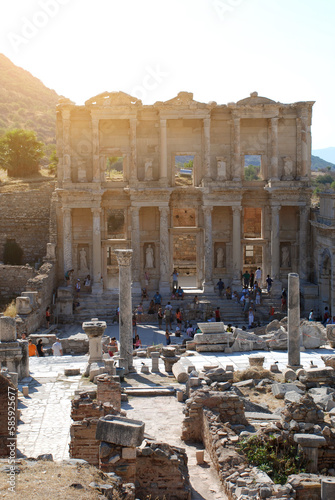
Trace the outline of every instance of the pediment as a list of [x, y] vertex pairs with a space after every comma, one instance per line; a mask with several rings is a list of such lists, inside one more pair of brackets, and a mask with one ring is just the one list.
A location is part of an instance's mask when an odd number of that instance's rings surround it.
[[198, 102], [193, 99], [193, 93], [190, 92], [180, 91], [177, 96], [169, 100], [165, 101], [158, 101], [153, 105], [157, 107], [179, 108], [177, 107], [184, 108], [189, 108], [193, 109], [199, 107], [206, 107], [208, 104]]
[[249, 97], [246, 98], [238, 101], [236, 104], [239, 105], [253, 105], [272, 104], [276, 104], [276, 102], [270, 99], [265, 97], [259, 96], [257, 92], [252, 92]]
[[93, 97], [86, 101], [84, 105], [111, 106], [128, 106], [141, 105], [142, 101], [136, 97], [134, 97], [124, 92], [120, 91], [114, 91], [112, 92], [104, 92]]

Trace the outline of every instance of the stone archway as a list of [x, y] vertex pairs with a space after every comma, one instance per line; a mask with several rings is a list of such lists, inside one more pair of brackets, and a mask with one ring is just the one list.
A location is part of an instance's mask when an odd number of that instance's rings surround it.
[[325, 306], [328, 306], [334, 315], [334, 312], [332, 306], [332, 278], [331, 280], [332, 272], [332, 263], [331, 256], [328, 250], [325, 250], [322, 255], [321, 262], [319, 278], [320, 288], [320, 300], [321, 312], [323, 312]]

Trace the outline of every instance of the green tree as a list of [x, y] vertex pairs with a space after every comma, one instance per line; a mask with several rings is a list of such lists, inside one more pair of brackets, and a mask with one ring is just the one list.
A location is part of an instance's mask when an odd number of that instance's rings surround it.
[[333, 179], [332, 175], [328, 174], [324, 174], [322, 175], [318, 175], [315, 179], [316, 183], [321, 184], [330, 184], [332, 183], [334, 179]]
[[0, 167], [8, 171], [8, 175], [12, 177], [26, 177], [38, 172], [40, 159], [44, 156], [43, 143], [37, 140], [35, 132], [21, 129], [15, 129], [5, 133], [5, 134], [0, 140]]
[[57, 171], [57, 169], [59, 158], [57, 157], [56, 148], [54, 148], [51, 153], [49, 158], [49, 162], [48, 169], [50, 174], [55, 175]]
[[258, 166], [250, 165], [244, 168], [244, 178], [247, 182], [248, 181], [258, 180], [259, 178], [260, 167]]

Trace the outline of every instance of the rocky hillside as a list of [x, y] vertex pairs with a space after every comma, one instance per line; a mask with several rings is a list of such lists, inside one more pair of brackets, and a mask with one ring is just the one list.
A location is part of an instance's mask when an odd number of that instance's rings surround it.
[[0, 53], [0, 133], [11, 128], [19, 128], [30, 129], [35, 131], [39, 139], [46, 143], [55, 143], [55, 108], [59, 96], [55, 91], [48, 88], [37, 78], [36, 78], [27, 71], [15, 65], [4, 55]]

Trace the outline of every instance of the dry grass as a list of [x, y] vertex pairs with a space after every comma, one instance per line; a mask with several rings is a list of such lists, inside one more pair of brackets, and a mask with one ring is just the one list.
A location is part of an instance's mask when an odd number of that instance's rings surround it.
[[[30, 462], [21, 460], [19, 464], [20, 473], [16, 475], [16, 482], [15, 493], [8, 491], [8, 475], [4, 472], [0, 472], [0, 497], [5, 499], [14, 498], [17, 500], [26, 500], [30, 499], [39, 500], [96, 500], [101, 498], [101, 494], [98, 490], [94, 490], [88, 485], [93, 481], [99, 484], [111, 484], [111, 481], [106, 476], [93, 466], [85, 465], [63, 465], [58, 463], [43, 461]], [[117, 493], [112, 497], [116, 500], [123, 497]], [[79, 484], [83, 487], [79, 489], [72, 486], [74, 484]]]
[[261, 368], [251, 368], [251, 367], [241, 371], [234, 372], [234, 382], [243, 381], [247, 380], [252, 379], [260, 380], [266, 378], [273, 380], [274, 378], [274, 374], [268, 370]]
[[15, 318], [17, 313], [16, 307], [16, 303], [14, 299], [6, 308], [3, 314], [4, 314], [4, 316]]
[[50, 175], [48, 168], [40, 168], [39, 173], [33, 176], [25, 178], [15, 178], [9, 177], [6, 171], [0, 168], [0, 192], [3, 193], [17, 191], [29, 191], [36, 188], [40, 187], [40, 182], [50, 182], [55, 180], [54, 176]]

